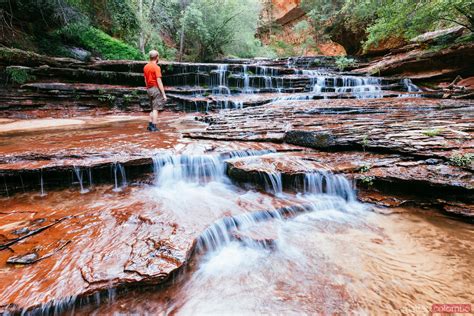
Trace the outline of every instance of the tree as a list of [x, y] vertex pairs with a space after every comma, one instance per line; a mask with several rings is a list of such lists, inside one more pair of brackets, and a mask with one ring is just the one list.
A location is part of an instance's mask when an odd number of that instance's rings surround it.
[[408, 39], [428, 31], [457, 24], [464, 26], [472, 32], [474, 28], [474, 2], [470, 0], [340, 0], [329, 1], [318, 0], [303, 0], [302, 5], [312, 20], [315, 34], [321, 38], [328, 37], [343, 45], [349, 53], [355, 53], [360, 49], [362, 42], [365, 49], [391, 37], [396, 37]]

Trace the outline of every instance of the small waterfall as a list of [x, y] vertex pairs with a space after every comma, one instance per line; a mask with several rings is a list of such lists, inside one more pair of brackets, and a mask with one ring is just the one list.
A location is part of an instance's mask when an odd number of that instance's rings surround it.
[[225, 176], [226, 166], [225, 161], [228, 159], [262, 155], [272, 152], [271, 150], [244, 150], [240, 151], [234, 151], [217, 155], [157, 155], [153, 157], [153, 169], [156, 185], [160, 186], [170, 182], [183, 181], [198, 183], [204, 183], [212, 181], [226, 181], [226, 174]]
[[[229, 217], [225, 217], [217, 221], [203, 232], [200, 236], [197, 243], [197, 252], [210, 251], [218, 249], [237, 239], [233, 232], [240, 229], [254, 225], [257, 223], [274, 219], [281, 220], [290, 215], [293, 216], [300, 213], [309, 212], [315, 210], [315, 206], [310, 204], [306, 205], [296, 205], [277, 209], [260, 211], [249, 213], [240, 214], [236, 216]], [[262, 244], [251, 240], [242, 241], [248, 246], [255, 247], [262, 247]]]
[[313, 95], [309, 94], [295, 94], [293, 95], [279, 96], [272, 99], [271, 102], [271, 103], [275, 103], [283, 101], [296, 101], [309, 100], [313, 99]]
[[231, 101], [233, 105], [233, 108], [238, 109], [242, 109], [243, 107], [243, 101], [241, 100], [234, 100], [236, 101]]
[[230, 95], [231, 93], [229, 88], [228, 87], [227, 82], [227, 78], [226, 73], [227, 75], [228, 65], [226, 64], [219, 64], [217, 67], [217, 71], [216, 69], [218, 79], [217, 83], [213, 85], [213, 94], [221, 94]]
[[89, 190], [88, 189], [84, 189], [83, 183], [83, 179], [82, 170], [77, 166], [73, 166], [73, 169], [78, 180], [80, 185], [80, 193], [83, 194], [89, 192]]
[[250, 78], [248, 72], [248, 67], [247, 65], [243, 65], [243, 74], [242, 72], [243, 80], [243, 87], [242, 92], [245, 93], [253, 93], [253, 89], [251, 89], [250, 84]]
[[202, 155], [198, 156], [180, 155], [161, 155], [153, 157], [153, 162], [155, 178], [155, 184], [159, 186], [178, 181], [188, 181], [198, 183], [202, 183], [212, 181], [217, 181], [222, 180], [225, 175], [225, 166], [222, 159], [216, 155]]
[[382, 97], [382, 91], [381, 87], [382, 81], [380, 78], [370, 77], [343, 76], [339, 79], [342, 79], [342, 87], [336, 87], [335, 90], [336, 93], [349, 93], [359, 99], [364, 98], [378, 98]]
[[[422, 90], [414, 84], [412, 83], [411, 79], [407, 78], [406, 78], [402, 80], [401, 83], [407, 92], [421, 92]], [[416, 98], [421, 97], [421, 94], [417, 93], [410, 93], [406, 94], [401, 94], [397, 97], [406, 98]]]
[[43, 197], [47, 195], [44, 189], [43, 172], [42, 168], [40, 171], [40, 187], [41, 189], [40, 196]]
[[261, 66], [257, 68], [259, 73], [259, 75], [263, 76], [264, 82], [264, 88], [267, 89], [272, 89], [273, 87], [272, 82], [273, 72], [273, 68], [271, 68], [270, 75], [268, 75], [268, 68], [265, 66]]
[[313, 85], [313, 93], [320, 94], [324, 91], [323, 90], [326, 86], [326, 78], [324, 77], [318, 77], [317, 76], [316, 81]]
[[348, 201], [355, 201], [356, 197], [354, 189], [350, 182], [343, 175], [339, 175], [323, 170], [318, 171], [305, 174], [303, 185], [304, 193], [308, 194], [323, 194], [323, 193], [331, 195], [339, 196], [343, 198]]
[[[121, 164], [116, 162], [113, 166], [114, 180], [114, 187], [113, 191], [116, 192], [120, 192], [124, 188], [128, 185], [127, 184], [125, 169]], [[121, 184], [119, 187], [118, 178], [118, 174], [120, 174], [121, 178]]]
[[405, 88], [407, 92], [419, 92], [422, 90], [414, 84], [413, 83], [410, 78], [406, 78], [402, 80], [402, 83]]
[[283, 185], [282, 176], [280, 172], [276, 172], [272, 173], [264, 173], [263, 175], [265, 186], [265, 190], [274, 194], [277, 195], [281, 194], [283, 191]]
[[221, 155], [221, 159], [227, 160], [228, 159], [237, 158], [241, 158], [253, 156], [260, 156], [266, 154], [273, 153], [276, 151], [274, 150], [241, 150], [237, 151], [232, 151]]

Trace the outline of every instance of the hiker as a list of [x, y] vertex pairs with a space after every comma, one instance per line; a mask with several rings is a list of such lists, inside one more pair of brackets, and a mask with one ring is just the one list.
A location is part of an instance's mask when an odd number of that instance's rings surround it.
[[159, 65], [157, 64], [159, 59], [159, 53], [155, 50], [151, 50], [149, 53], [149, 62], [144, 68], [144, 73], [145, 83], [147, 88], [147, 92], [150, 99], [150, 103], [152, 111], [150, 113], [150, 121], [147, 130], [152, 132], [159, 131], [157, 127], [158, 111], [162, 111], [164, 109], [164, 105], [167, 100], [162, 81], [161, 69]]

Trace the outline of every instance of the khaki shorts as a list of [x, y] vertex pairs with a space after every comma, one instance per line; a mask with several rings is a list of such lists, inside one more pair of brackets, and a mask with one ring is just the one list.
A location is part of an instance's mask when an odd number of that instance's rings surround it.
[[160, 91], [157, 87], [152, 87], [147, 89], [147, 93], [149, 97], [150, 101], [150, 105], [152, 109], [152, 110], [156, 110], [160, 111], [164, 110], [165, 101]]

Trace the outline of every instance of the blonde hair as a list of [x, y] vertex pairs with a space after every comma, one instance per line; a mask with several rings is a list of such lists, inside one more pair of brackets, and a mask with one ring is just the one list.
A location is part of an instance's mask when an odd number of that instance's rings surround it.
[[152, 50], [149, 52], [149, 56], [150, 60], [153, 60], [158, 59], [159, 55], [158, 51], [154, 50]]

